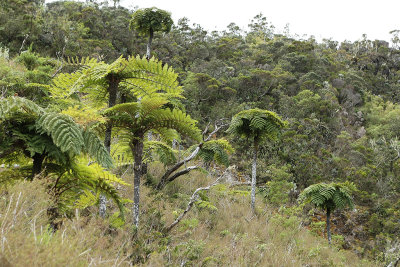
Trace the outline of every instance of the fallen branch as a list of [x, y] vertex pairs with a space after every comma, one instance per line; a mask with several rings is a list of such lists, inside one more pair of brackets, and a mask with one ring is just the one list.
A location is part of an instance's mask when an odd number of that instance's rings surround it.
[[214, 186], [218, 184], [220, 179], [222, 179], [224, 176], [226, 171], [218, 177], [214, 183], [206, 187], [197, 188], [193, 194], [192, 195], [188, 204], [186, 208], [178, 217], [173, 223], [164, 229], [164, 232], [167, 233], [179, 223], [183, 218], [191, 209], [196, 201], [197, 201], [199, 191], [205, 191], [209, 190]]

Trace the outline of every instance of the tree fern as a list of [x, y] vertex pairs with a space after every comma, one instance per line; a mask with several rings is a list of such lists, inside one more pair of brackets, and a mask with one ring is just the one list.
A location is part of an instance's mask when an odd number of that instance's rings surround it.
[[252, 109], [246, 110], [240, 112], [233, 117], [230, 125], [226, 132], [241, 137], [245, 137], [251, 139], [253, 142], [253, 151], [252, 174], [251, 204], [254, 213], [255, 207], [255, 194], [256, 180], [257, 158], [258, 143], [264, 138], [272, 139], [276, 139], [279, 134], [281, 129], [285, 127], [286, 122], [281, 119], [277, 114], [271, 111], [258, 109]]
[[72, 157], [80, 154], [85, 144], [84, 141], [81, 128], [68, 116], [56, 113], [50, 112], [42, 115], [36, 122], [36, 127], [39, 133], [45, 133], [52, 137], [54, 144], [60, 148], [62, 152], [68, 152]]
[[354, 204], [352, 198], [351, 193], [356, 190], [354, 183], [344, 182], [346, 183], [333, 183], [329, 184], [323, 183], [315, 184], [308, 187], [301, 193], [299, 197], [300, 201], [308, 201], [314, 205], [318, 208], [325, 210], [327, 214], [327, 227], [328, 239], [329, 243], [331, 242], [330, 223], [330, 215], [335, 209], [339, 209], [347, 207], [353, 208]]

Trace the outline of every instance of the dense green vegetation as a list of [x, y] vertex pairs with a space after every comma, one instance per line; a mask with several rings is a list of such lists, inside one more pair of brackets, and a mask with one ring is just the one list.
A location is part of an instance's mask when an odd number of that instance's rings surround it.
[[37, 265], [60, 266], [100, 265], [203, 266], [336, 266], [387, 265], [399, 259], [400, 203], [400, 48], [399, 31], [393, 31], [391, 43], [362, 36], [358, 41], [341, 43], [328, 39], [320, 41], [275, 33], [274, 28], [262, 14], [255, 16], [246, 33], [232, 22], [223, 32], [210, 32], [184, 18], [172, 24], [169, 13], [155, 8], [130, 10], [118, 5], [119, 0], [108, 3], [61, 1], [44, 4], [43, 0], [4, 0], [0, 4], [0, 263], [27, 264], [34, 258]]

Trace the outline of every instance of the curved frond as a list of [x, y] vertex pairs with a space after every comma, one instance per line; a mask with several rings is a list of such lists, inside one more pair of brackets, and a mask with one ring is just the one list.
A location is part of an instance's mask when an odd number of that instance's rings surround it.
[[43, 108], [42, 108], [36, 104], [32, 101], [25, 98], [20, 97], [16, 97], [12, 96], [14, 97], [3, 98], [5, 99], [0, 99], [0, 120], [5, 119], [5, 118], [13, 113], [18, 112], [23, 112], [36, 114], [40, 114], [44, 112]]
[[144, 55], [141, 59], [140, 55], [128, 58], [126, 67], [121, 73], [125, 79], [120, 83], [124, 86], [130, 89], [135, 96], [142, 99], [155, 96], [161, 93], [167, 96], [176, 97], [180, 98], [183, 91], [177, 80], [178, 74], [175, 73], [172, 68], [153, 57], [148, 61]]
[[204, 143], [199, 152], [198, 157], [201, 157], [205, 162], [209, 162], [213, 160], [215, 160], [218, 164], [222, 164], [226, 166], [229, 166], [229, 154], [233, 152], [234, 150], [227, 140], [223, 139], [219, 139], [217, 140], [212, 140]]
[[113, 166], [112, 158], [111, 157], [104, 146], [103, 142], [99, 139], [97, 135], [87, 128], [82, 133], [84, 144], [85, 149], [87, 153], [91, 156], [102, 166], [106, 168], [112, 168]]
[[192, 119], [189, 115], [178, 109], [172, 109], [174, 110], [166, 109], [159, 109], [151, 112], [148, 117], [146, 122], [146, 126], [148, 130], [153, 129], [167, 128], [174, 129], [179, 133], [184, 136], [192, 138], [195, 140], [200, 142], [202, 139], [201, 131], [196, 126], [197, 121]]
[[158, 157], [159, 161], [165, 165], [169, 165], [175, 162], [176, 162], [175, 152], [171, 147], [164, 143], [157, 141], [147, 141], [145, 142], [144, 143], [144, 160], [148, 162], [149, 161], [153, 160], [153, 156], [151, 155], [156, 154]]
[[345, 182], [347, 183], [330, 183], [332, 184], [321, 183], [315, 184], [308, 187], [300, 194], [300, 201], [308, 200], [317, 207], [324, 209], [329, 208], [333, 210], [348, 207], [346, 206], [353, 207], [353, 203], [352, 199], [351, 192], [355, 190], [355, 187], [353, 183]]
[[51, 112], [42, 115], [36, 122], [36, 128], [39, 133], [45, 133], [51, 137], [55, 145], [60, 148], [62, 152], [67, 152], [72, 156], [80, 154], [85, 145], [80, 126], [75, 123], [70, 117], [65, 115]]

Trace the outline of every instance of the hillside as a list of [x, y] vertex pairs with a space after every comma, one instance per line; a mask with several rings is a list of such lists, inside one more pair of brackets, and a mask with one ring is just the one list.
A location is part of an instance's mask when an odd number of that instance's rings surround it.
[[[119, 6], [91, 2], [57, 1], [45, 5], [43, 0], [27, 1], [6, 0], [0, 3], [0, 191], [1, 260], [19, 267], [35, 259], [34, 265], [173, 266], [393, 266], [399, 258], [400, 154], [399, 128], [400, 108], [400, 46], [399, 31], [392, 31], [392, 40], [370, 40], [364, 35], [357, 41], [339, 43], [329, 38], [319, 42], [312, 37], [306, 39], [274, 32], [274, 26], [261, 14], [253, 18], [246, 33], [233, 23], [223, 32], [210, 32], [184, 18], [172, 24], [168, 13], [161, 10], [132, 10]], [[319, 203], [305, 198], [305, 189], [327, 184], [338, 189], [349, 200], [337, 200], [333, 192], [320, 191], [326, 201]], [[326, 222], [330, 223], [332, 245], [326, 239], [330, 236]], [[156, 16], [149, 26], [145, 16]], [[255, 193], [255, 207], [250, 203]], [[193, 192], [205, 186], [198, 194]], [[168, 228], [177, 219], [177, 224]]]

